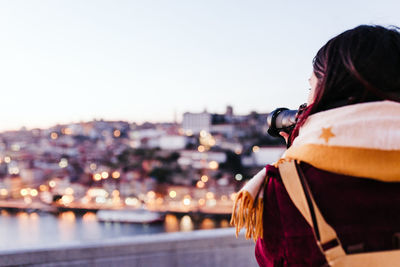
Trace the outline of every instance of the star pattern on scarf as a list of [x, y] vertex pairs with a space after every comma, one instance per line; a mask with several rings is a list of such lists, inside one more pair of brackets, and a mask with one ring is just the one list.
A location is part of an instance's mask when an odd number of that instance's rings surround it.
[[332, 132], [332, 127], [324, 128], [323, 126], [322, 131], [322, 132], [320, 136], [319, 137], [319, 138], [323, 138], [327, 144], [329, 142], [330, 138], [335, 137], [335, 136]]

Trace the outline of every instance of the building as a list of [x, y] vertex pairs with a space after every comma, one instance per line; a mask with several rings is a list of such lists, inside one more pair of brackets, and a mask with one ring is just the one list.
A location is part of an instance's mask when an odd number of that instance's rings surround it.
[[185, 132], [187, 135], [198, 134], [202, 131], [210, 132], [210, 129], [212, 121], [212, 115], [206, 111], [205, 111], [201, 113], [191, 113], [187, 112], [183, 114], [183, 116], [182, 127]]

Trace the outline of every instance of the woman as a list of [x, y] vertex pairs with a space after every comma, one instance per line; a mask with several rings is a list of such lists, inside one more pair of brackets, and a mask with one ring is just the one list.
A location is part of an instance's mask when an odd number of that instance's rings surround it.
[[293, 203], [283, 184], [278, 168], [283, 160], [294, 159], [298, 162], [318, 206], [327, 223], [334, 228], [346, 253], [353, 253], [388, 250], [399, 248], [400, 224], [400, 34], [397, 29], [362, 25], [341, 34], [332, 39], [319, 50], [313, 62], [313, 73], [310, 79], [311, 89], [307, 107], [299, 117], [296, 126], [290, 136], [281, 135], [289, 139], [290, 146], [280, 161], [273, 165], [268, 165], [261, 171], [238, 193], [231, 221], [239, 231], [242, 227], [246, 228], [246, 237], [256, 239], [256, 258], [260, 266], [321, 266], [328, 264], [316, 241], [313, 230]]

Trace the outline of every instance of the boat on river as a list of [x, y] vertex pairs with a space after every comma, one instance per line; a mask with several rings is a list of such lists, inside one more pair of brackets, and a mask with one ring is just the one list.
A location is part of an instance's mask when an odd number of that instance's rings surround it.
[[152, 211], [142, 208], [138, 209], [114, 210], [99, 210], [96, 214], [97, 220], [101, 222], [109, 222], [132, 223], [137, 223], [141, 224], [148, 223], [155, 223], [164, 221], [165, 215], [161, 213]]

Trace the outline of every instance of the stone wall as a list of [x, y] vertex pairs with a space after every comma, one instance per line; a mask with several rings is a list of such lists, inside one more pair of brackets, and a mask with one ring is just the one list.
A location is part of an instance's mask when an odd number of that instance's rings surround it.
[[200, 230], [191, 232], [168, 233], [145, 235], [112, 239], [94, 243], [76, 244], [65, 244], [57, 246], [13, 250], [0, 252], [0, 266], [36, 266], [40, 267], [61, 266], [75, 267], [79, 266], [92, 267], [104, 267], [109, 266], [128, 267], [217, 267], [221, 266], [226, 267], [232, 266], [239, 267], [258, 267], [254, 255], [254, 241], [246, 240], [241, 236], [236, 240], [232, 227], [227, 229]]

